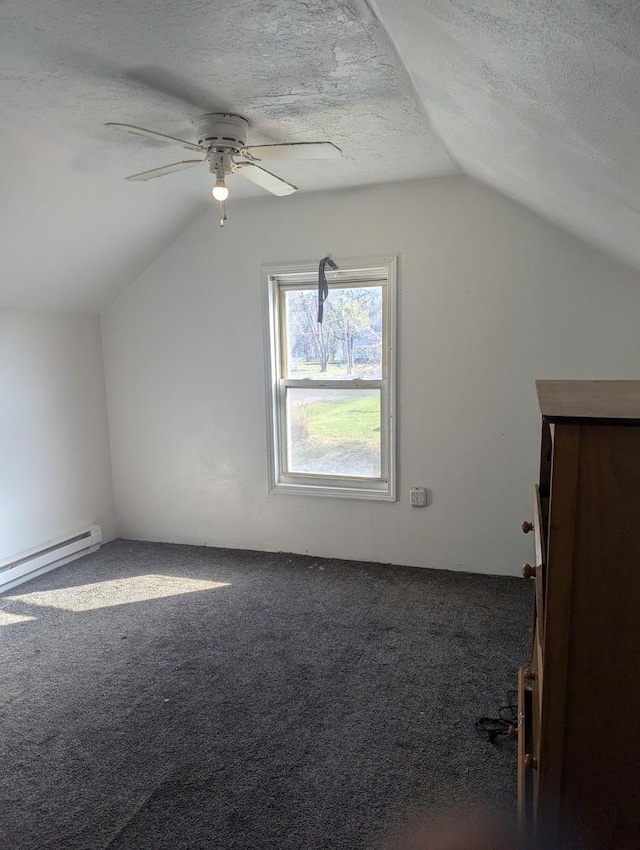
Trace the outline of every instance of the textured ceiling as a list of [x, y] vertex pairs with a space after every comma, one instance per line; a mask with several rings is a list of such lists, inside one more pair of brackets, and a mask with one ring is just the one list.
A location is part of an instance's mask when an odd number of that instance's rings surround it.
[[[343, 161], [280, 163], [272, 169], [305, 191], [426, 178], [463, 170], [640, 268], [640, 156], [640, 4], [632, 0], [419, 0], [237, 0], [233, 3], [210, 0], [3, 0], [0, 36], [0, 191], [0, 307], [47, 308], [97, 311], [114, 299], [194, 217], [212, 206], [206, 167], [144, 183], [125, 183], [123, 176], [184, 158], [185, 151], [104, 127], [106, 121], [133, 123], [193, 139], [192, 120], [205, 111], [234, 111], [250, 119], [250, 143], [331, 140], [343, 149]], [[258, 195], [263, 191], [238, 176], [230, 179], [231, 201]]]
[[635, 266], [640, 268], [640, 3], [633, 0], [431, 0], [374, 0], [373, 4], [406, 65], [432, 125], [455, 160], [468, 172]]
[[[5, 0], [0, 35], [0, 187], [3, 199], [0, 238], [0, 307], [98, 310], [114, 298], [189, 221], [210, 204], [210, 179], [205, 166], [145, 183], [126, 183], [123, 176], [185, 158], [185, 151], [104, 127], [106, 121], [134, 123], [176, 136], [194, 138], [191, 121], [205, 111], [233, 111], [250, 120], [250, 143], [329, 140], [342, 147], [344, 159], [337, 162], [279, 163], [272, 169], [304, 191], [422, 178], [456, 172], [456, 167], [429, 129], [408, 75], [386, 33], [364, 0], [336, 2], [281, 0], [225, 3], [218, 0]], [[263, 191], [238, 176], [229, 181], [232, 199], [260, 195]]]

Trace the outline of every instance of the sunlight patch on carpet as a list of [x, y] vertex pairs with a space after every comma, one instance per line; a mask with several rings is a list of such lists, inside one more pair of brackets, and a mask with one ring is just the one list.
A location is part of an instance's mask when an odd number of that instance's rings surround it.
[[66, 588], [12, 595], [7, 598], [37, 606], [57, 608], [73, 612], [80, 612], [151, 600], [226, 587], [231, 583], [162, 575], [150, 574], [118, 579]]
[[0, 627], [4, 626], [11, 625], [36, 619], [35, 617], [23, 615], [13, 614], [9, 612], [0, 610]]

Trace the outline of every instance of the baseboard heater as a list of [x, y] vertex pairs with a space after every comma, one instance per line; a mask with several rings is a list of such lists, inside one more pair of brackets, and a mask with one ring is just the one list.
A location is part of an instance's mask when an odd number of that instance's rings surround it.
[[100, 525], [94, 525], [67, 536], [48, 541], [42, 545], [0, 562], [0, 593], [5, 591], [34, 577], [97, 550], [102, 540], [102, 531]]

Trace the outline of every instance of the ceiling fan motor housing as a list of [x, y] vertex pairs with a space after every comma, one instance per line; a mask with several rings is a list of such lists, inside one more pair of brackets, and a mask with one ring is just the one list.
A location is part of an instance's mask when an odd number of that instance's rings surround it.
[[247, 146], [247, 138], [248, 124], [247, 120], [238, 115], [222, 113], [208, 113], [193, 121], [198, 133], [198, 144], [208, 149], [221, 152], [235, 153]]

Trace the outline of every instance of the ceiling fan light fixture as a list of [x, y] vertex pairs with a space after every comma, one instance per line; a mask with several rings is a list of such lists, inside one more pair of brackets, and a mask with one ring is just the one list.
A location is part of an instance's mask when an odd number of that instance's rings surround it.
[[223, 177], [218, 177], [215, 184], [212, 189], [212, 194], [215, 200], [222, 202], [226, 200], [229, 195], [229, 191], [226, 185]]
[[341, 150], [331, 142], [300, 142], [247, 146], [248, 121], [241, 116], [230, 113], [206, 113], [194, 121], [198, 133], [197, 142], [182, 139], [134, 125], [108, 121], [108, 126], [115, 127], [139, 136], [151, 138], [198, 152], [204, 158], [185, 160], [127, 176], [129, 181], [146, 181], [205, 163], [216, 180], [212, 190], [213, 197], [220, 205], [220, 223], [223, 227], [226, 219], [224, 204], [230, 195], [224, 179], [230, 174], [238, 174], [275, 196], [285, 196], [297, 191], [297, 187], [258, 165], [263, 160], [286, 160], [335, 159], [341, 156]]

